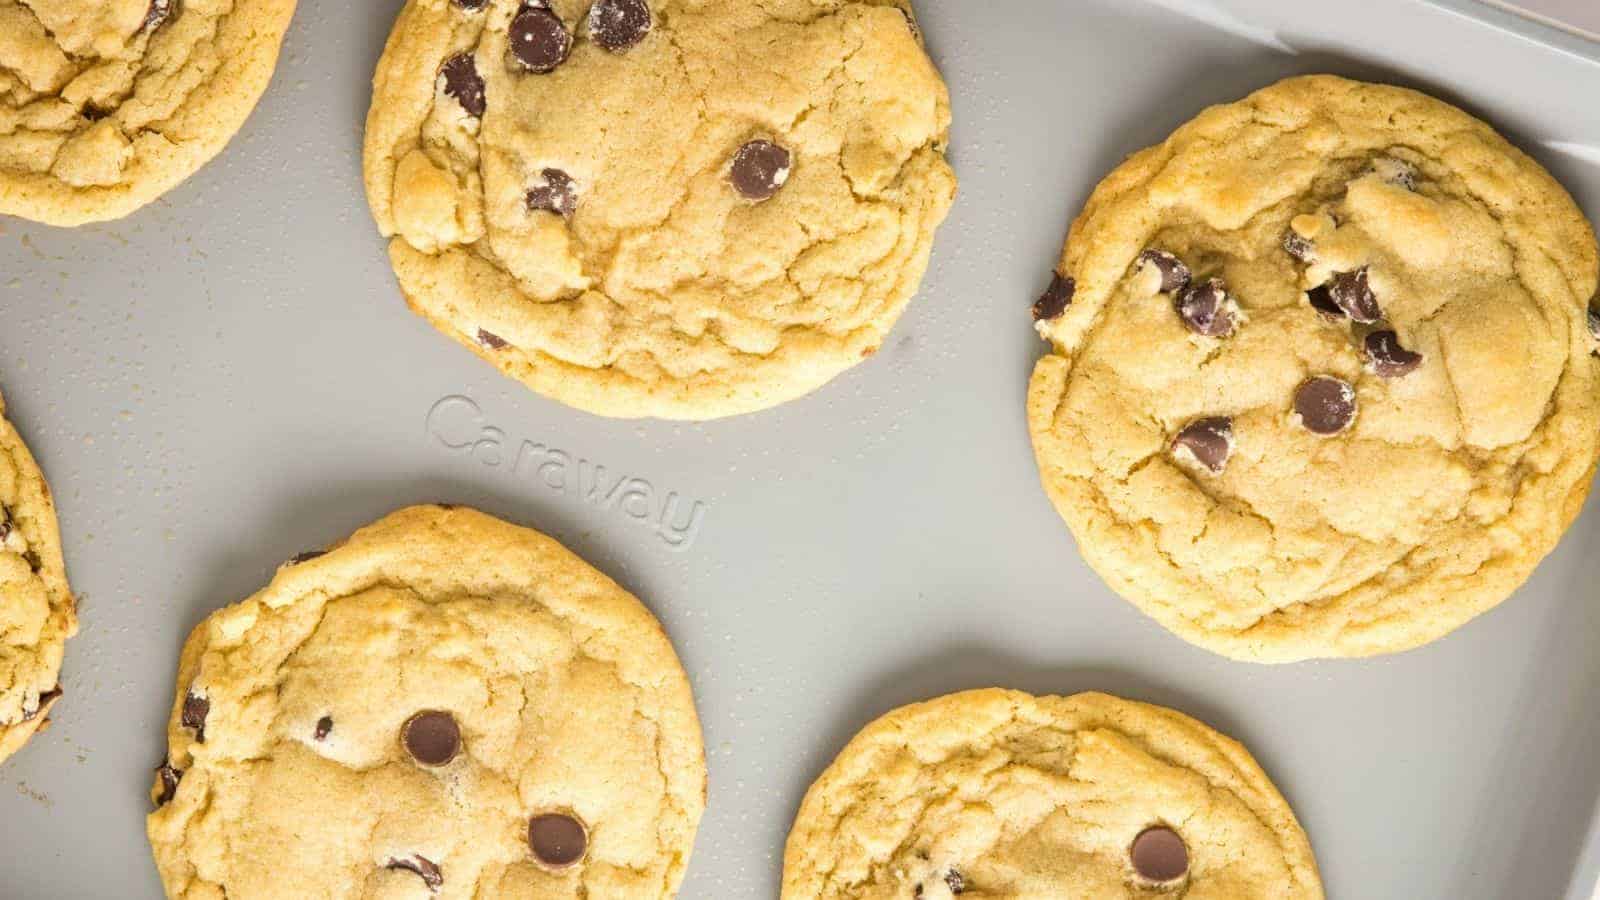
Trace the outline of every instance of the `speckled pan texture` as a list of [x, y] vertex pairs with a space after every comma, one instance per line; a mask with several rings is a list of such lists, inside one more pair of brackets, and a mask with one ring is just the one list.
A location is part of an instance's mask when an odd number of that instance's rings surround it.
[[1030, 318], [1071, 223], [1105, 175], [1201, 113], [1294, 75], [1325, 73], [1423, 90], [1489, 123], [1548, 170], [1591, 218], [1600, 210], [1600, 121], [1593, 112], [1600, 52], [1576, 38], [1463, 0], [1285, 3], [1280, 0], [917, 0], [916, 21], [928, 59], [950, 89], [947, 160], [961, 188], [933, 241], [921, 287], [873, 353], [818, 388], [764, 410], [698, 423], [600, 417], [528, 388], [407, 309], [385, 239], [371, 216], [362, 163], [373, 78], [404, 1], [299, 4], [271, 88], [218, 159], [127, 219], [63, 231], [12, 218], [0, 223], [0, 384], [11, 421], [50, 480], [80, 624], [67, 646], [51, 725], [0, 766], [6, 897], [162, 897], [145, 827], [154, 769], [164, 761], [184, 637], [220, 608], [257, 593], [296, 554], [330, 546], [402, 507], [449, 501], [546, 534], [645, 604], [664, 627], [689, 678], [704, 735], [709, 793], [679, 897], [766, 900], [780, 896], [784, 845], [806, 793], [856, 734], [889, 711], [961, 691], [998, 686], [1044, 697], [1099, 692], [1180, 712], [1247, 747], [1305, 830], [1328, 897], [1590, 900], [1600, 859], [1589, 847], [1600, 794], [1600, 602], [1600, 536], [1595, 499], [1512, 597], [1439, 640], [1403, 654], [1269, 666], [1239, 663], [1177, 637], [1108, 588], [1080, 553], [1040, 484], [1023, 402], [1036, 362], [1053, 352]]

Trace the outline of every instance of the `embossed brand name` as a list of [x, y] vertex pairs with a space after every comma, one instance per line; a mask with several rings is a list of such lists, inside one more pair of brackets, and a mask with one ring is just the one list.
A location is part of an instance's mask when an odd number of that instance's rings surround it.
[[609, 472], [606, 466], [536, 441], [510, 439], [503, 429], [487, 423], [481, 407], [468, 396], [450, 394], [430, 407], [425, 422], [426, 434], [450, 452], [470, 456], [484, 466], [509, 471], [514, 477], [530, 479], [554, 492], [576, 497], [587, 504], [620, 514], [648, 528], [674, 551], [688, 551], [699, 535], [708, 507], [704, 502], [684, 498], [677, 492], [660, 493], [648, 480], [630, 474]]

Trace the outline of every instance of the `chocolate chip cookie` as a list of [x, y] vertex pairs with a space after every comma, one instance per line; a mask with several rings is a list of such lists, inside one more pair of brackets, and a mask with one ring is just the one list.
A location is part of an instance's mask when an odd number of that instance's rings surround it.
[[305, 554], [285, 566], [262, 593], [212, 615], [194, 631], [183, 650], [168, 733], [169, 754], [156, 773], [148, 833], [168, 896], [250, 898], [362, 897], [517, 898], [672, 897], [681, 881], [705, 800], [706, 774], [701, 735], [686, 676], [658, 622], [631, 595], [548, 538], [463, 508], [423, 507], [394, 513], [324, 554]]
[[1467, 113], [1412, 90], [1327, 77], [1289, 79], [1235, 104], [1209, 109], [1162, 144], [1133, 156], [1100, 185], [1073, 226], [1062, 257], [1034, 310], [1035, 326], [1054, 348], [1034, 369], [1026, 411], [1044, 486], [1089, 561], [1111, 586], [1177, 635], [1230, 657], [1261, 661], [1368, 655], [1408, 649], [1441, 637], [1507, 598], [1555, 546], [1584, 503], [1600, 451], [1600, 345], [1589, 324], [1598, 280], [1595, 235], [1568, 193], [1538, 164]]
[[35, 461], [10, 422], [4, 420], [5, 402], [0, 396], [0, 686], [0, 762], [19, 750], [29, 738], [47, 725], [49, 713], [62, 694], [58, 681], [66, 640], [77, 632], [75, 602], [66, 578], [56, 513], [50, 489]]
[[1243, 746], [1174, 711], [1099, 694], [1049, 698], [995, 689], [951, 695], [891, 712], [860, 732], [808, 791], [786, 845], [782, 900], [944, 900], [953, 896], [1094, 898], [1176, 896], [1285, 900], [1324, 896], [1309, 841], [1283, 798]]
[[954, 199], [955, 178], [943, 155], [951, 115], [946, 88], [921, 45], [908, 4], [885, 0], [467, 0], [411, 1], [402, 10], [378, 67], [364, 148], [368, 197], [408, 304], [432, 324], [533, 389], [575, 407], [610, 416], [706, 419], [770, 407], [812, 391], [875, 351], [918, 288], [936, 230]]
[[239, 129], [269, 82], [295, 2], [289, 0], [0, 0], [0, 215], [15, 215], [60, 226], [123, 217], [171, 189], [216, 155]]

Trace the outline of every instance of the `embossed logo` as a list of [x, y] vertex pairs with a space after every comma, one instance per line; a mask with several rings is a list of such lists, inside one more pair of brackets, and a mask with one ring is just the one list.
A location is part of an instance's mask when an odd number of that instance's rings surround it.
[[507, 470], [513, 477], [529, 479], [551, 491], [577, 498], [587, 504], [618, 513], [651, 530], [674, 551], [688, 551], [699, 535], [708, 507], [703, 502], [682, 497], [677, 491], [659, 492], [648, 480], [630, 474], [609, 472], [606, 466], [536, 441], [510, 439], [504, 430], [488, 423], [482, 409], [472, 398], [463, 395], [450, 395], [439, 400], [429, 410], [424, 424], [427, 436], [452, 453], [469, 456], [486, 467]]

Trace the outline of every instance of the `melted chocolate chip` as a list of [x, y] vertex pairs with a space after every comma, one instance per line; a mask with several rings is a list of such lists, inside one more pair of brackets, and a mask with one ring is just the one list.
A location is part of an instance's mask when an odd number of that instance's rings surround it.
[[1147, 265], [1155, 267], [1161, 276], [1160, 293], [1175, 294], [1188, 287], [1192, 279], [1191, 269], [1176, 256], [1168, 252], [1149, 248], [1138, 257], [1138, 264], [1142, 267]]
[[462, 52], [451, 56], [440, 69], [443, 92], [457, 101], [467, 114], [475, 118], [481, 118], [486, 110], [486, 93], [485, 84], [476, 67], [475, 59], [471, 53]]
[[442, 766], [452, 761], [461, 749], [461, 737], [459, 727], [451, 713], [439, 711], [426, 711], [415, 714], [402, 726], [402, 742], [409, 753], [419, 763], [429, 766]]
[[326, 555], [327, 551], [320, 550], [302, 552], [293, 557], [290, 561], [290, 565], [299, 565], [321, 557]]
[[155, 803], [158, 808], [167, 804], [175, 797], [176, 791], [183, 775], [182, 771], [171, 766], [170, 762], [165, 762], [156, 770], [161, 783], [161, 791], [155, 799]]
[[208, 699], [197, 695], [191, 690], [185, 697], [182, 707], [180, 718], [182, 727], [193, 729], [196, 733], [196, 742], [205, 743], [205, 725], [210, 709], [210, 703]]
[[1155, 826], [1145, 830], [1136, 837], [1130, 848], [1130, 858], [1134, 869], [1143, 880], [1156, 883], [1166, 883], [1178, 880], [1188, 872], [1189, 858], [1185, 843], [1175, 831], [1164, 826]]
[[1192, 422], [1183, 428], [1173, 440], [1172, 445], [1173, 452], [1186, 451], [1198, 463], [1214, 474], [1223, 472], [1234, 448], [1232, 419], [1228, 417], [1206, 417]]
[[1355, 391], [1351, 385], [1339, 379], [1328, 376], [1318, 376], [1303, 382], [1297, 390], [1294, 403], [1294, 408], [1305, 428], [1313, 433], [1326, 436], [1338, 434], [1350, 426], [1355, 417], [1357, 407]]
[[1377, 298], [1370, 286], [1368, 269], [1364, 267], [1354, 272], [1336, 274], [1328, 285], [1329, 296], [1336, 305], [1355, 322], [1362, 324], [1374, 324], [1382, 318], [1382, 312]]
[[535, 186], [527, 192], [526, 202], [529, 210], [554, 212], [569, 220], [575, 211], [578, 201], [578, 192], [573, 179], [565, 172], [559, 169], [547, 168], [542, 171], [543, 184]]
[[477, 340], [480, 345], [493, 350], [501, 350], [510, 346], [509, 342], [494, 334], [484, 329], [480, 328], [477, 335]]
[[179, 0], [150, 0], [146, 15], [141, 27], [142, 32], [152, 32], [163, 25], [177, 14]]
[[1175, 307], [1184, 324], [1193, 332], [1202, 336], [1219, 338], [1230, 336], [1233, 332], [1236, 324], [1231, 302], [1222, 279], [1214, 279], [1192, 286], [1178, 297]]
[[587, 834], [584, 825], [572, 816], [558, 813], [548, 813], [531, 817], [528, 830], [528, 840], [531, 851], [538, 861], [551, 868], [563, 868], [573, 865], [583, 858], [587, 848]]
[[1330, 290], [1326, 285], [1311, 288], [1307, 293], [1309, 303], [1317, 312], [1332, 320], [1342, 320], [1346, 318], [1345, 312], [1332, 298]]
[[624, 52], [641, 42], [652, 28], [652, 16], [646, 0], [598, 0], [589, 10], [589, 29], [592, 39], [604, 49], [614, 53]]
[[314, 739], [318, 741], [324, 741], [333, 729], [333, 719], [329, 716], [325, 716], [320, 718], [316, 724], [314, 731]]
[[964, 876], [958, 871], [954, 869], [947, 870], [944, 880], [952, 893], [958, 895], [964, 893], [966, 889], [966, 884]]
[[1367, 358], [1374, 372], [1384, 378], [1398, 378], [1406, 376], [1417, 369], [1424, 360], [1421, 354], [1404, 348], [1400, 343], [1397, 333], [1391, 330], [1381, 330], [1369, 333], [1366, 337], [1364, 343]]
[[763, 201], [771, 198], [786, 184], [792, 169], [792, 156], [788, 150], [768, 140], [753, 140], [743, 145], [735, 154], [731, 166], [730, 179], [736, 191], [744, 197], [753, 201]]
[[551, 73], [567, 60], [572, 46], [572, 38], [562, 20], [541, 1], [525, 4], [510, 23], [507, 36], [511, 55], [517, 64], [526, 71], [537, 74]]
[[418, 875], [429, 889], [435, 891], [443, 884], [443, 877], [440, 869], [436, 864], [419, 854], [414, 854], [403, 858], [389, 858], [386, 868], [393, 870], [403, 870], [412, 872]]
[[1072, 302], [1076, 289], [1075, 279], [1053, 273], [1051, 283], [1045, 292], [1032, 307], [1034, 321], [1047, 321], [1060, 317]]
[[1302, 263], [1312, 263], [1316, 257], [1315, 245], [1309, 240], [1290, 228], [1283, 236], [1283, 248], [1290, 256]]

